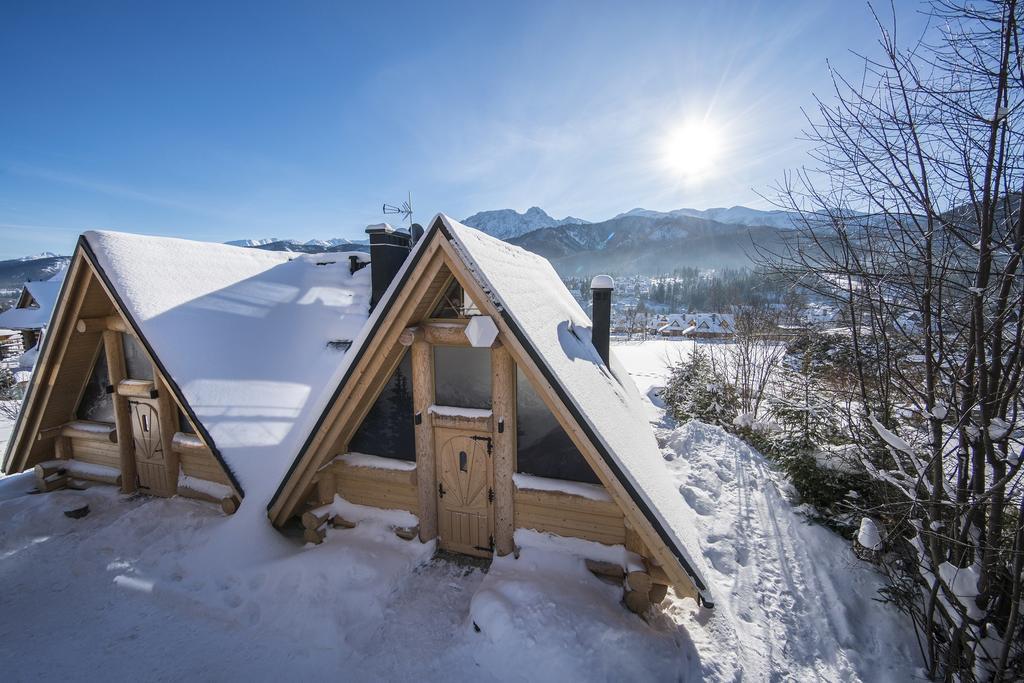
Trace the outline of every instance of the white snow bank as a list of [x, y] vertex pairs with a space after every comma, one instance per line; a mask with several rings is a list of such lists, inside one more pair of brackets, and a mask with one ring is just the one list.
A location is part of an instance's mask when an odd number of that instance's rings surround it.
[[336, 460], [343, 462], [354, 467], [362, 467], [375, 469], [409, 471], [414, 471], [416, 468], [416, 462], [354, 452], [350, 452], [337, 457]]
[[558, 492], [582, 497], [597, 501], [610, 502], [612, 499], [608, 492], [600, 485], [541, 477], [533, 475], [520, 473], [513, 473], [513, 481], [518, 490], [534, 490]]
[[583, 559], [595, 560], [617, 565], [628, 571], [643, 569], [643, 562], [638, 554], [628, 551], [623, 545], [608, 545], [573, 537], [564, 537], [531, 529], [518, 528], [514, 533], [514, 541], [517, 547], [567, 554]]
[[878, 527], [874, 521], [868, 517], [864, 517], [861, 522], [857, 538], [860, 545], [869, 550], [876, 550], [881, 548], [882, 542]]
[[472, 599], [465, 631], [468, 646], [472, 648], [477, 666], [468, 678], [527, 681], [570, 681], [583, 680], [628, 681], [664, 680], [685, 681], [701, 679], [700, 662], [686, 631], [671, 623], [653, 628], [621, 606], [622, 587], [609, 584], [592, 575], [578, 557], [526, 546], [518, 556], [496, 557]]
[[700, 550], [711, 566], [708, 576], [719, 598], [713, 613], [700, 629], [690, 628], [704, 661], [731, 662], [735, 670], [716, 673], [717, 678], [764, 680], [830, 680], [905, 681], [917, 678], [918, 650], [910, 620], [895, 609], [874, 599], [886, 582], [873, 566], [856, 558], [846, 540], [822, 526], [809, 523], [792, 506], [781, 489], [787, 482], [755, 450], [724, 430], [694, 421], [664, 433], [669, 479], [674, 482], [681, 500], [696, 514], [694, 533], [700, 537]]
[[405, 510], [387, 509], [361, 505], [349, 502], [336, 493], [333, 501], [314, 510], [317, 515], [328, 514], [332, 517], [339, 516], [346, 521], [357, 524], [367, 523], [392, 528], [411, 528], [418, 525], [419, 521], [417, 516]]
[[431, 414], [442, 416], [453, 417], [480, 418], [487, 418], [492, 416], [492, 411], [488, 409], [480, 409], [451, 406], [431, 405], [427, 411]]
[[233, 495], [232, 489], [227, 485], [187, 475], [180, 472], [177, 484], [178, 488], [183, 488], [210, 496], [217, 499], [222, 499]]
[[[939, 575], [964, 608], [971, 619], [981, 619], [986, 612], [976, 604], [976, 599], [980, 592], [978, 584], [981, 574], [980, 568], [977, 564], [966, 567], [958, 567], [948, 562], [943, 562], [939, 567]], [[949, 614], [955, 614], [951, 610]]]

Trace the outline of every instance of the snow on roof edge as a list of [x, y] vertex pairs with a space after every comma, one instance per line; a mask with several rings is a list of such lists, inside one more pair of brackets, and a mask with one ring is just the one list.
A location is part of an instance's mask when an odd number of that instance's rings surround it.
[[[714, 604], [707, 583], [697, 568], [697, 564], [684, 543], [633, 474], [621, 459], [613, 456], [614, 451], [603, 437], [599, 429], [589, 419], [572, 394], [564, 390], [559, 382], [551, 381], [552, 385], [562, 398], [598, 448], [606, 462], [629, 484], [628, 489], [635, 502], [642, 503], [642, 508], [650, 522], [654, 522], [661, 538], [669, 545], [707, 604]], [[526, 342], [517, 322], [499, 293], [487, 279], [479, 265], [459, 237], [458, 232], [463, 229], [499, 241], [473, 228], [465, 226], [440, 212], [434, 220], [440, 220], [453, 245], [469, 267], [471, 272], [522, 342]], [[547, 269], [557, 279], [557, 273], [547, 259], [519, 247], [502, 242], [504, 246], [534, 261], [539, 266]], [[624, 388], [621, 378], [630, 378], [612, 353], [610, 367], [611, 373]], [[558, 375], [539, 354], [531, 353], [533, 359], [550, 379], [557, 380]], [[577, 312], [587, 317], [575, 300], [569, 296]], [[530, 353], [532, 344], [524, 343], [524, 347]]]
[[328, 397], [326, 402], [317, 409], [319, 414], [301, 447], [295, 455], [292, 462], [266, 506], [268, 511], [276, 504], [285, 486], [291, 479], [326, 417], [328, 412], [348, 382], [350, 373], [367, 348], [367, 341], [375, 334], [383, 316], [390, 309], [395, 292], [400, 288], [421, 256], [424, 244], [428, 242], [434, 232], [433, 224], [413, 246], [409, 254], [365, 322], [329, 383], [333, 383], [335, 387]]

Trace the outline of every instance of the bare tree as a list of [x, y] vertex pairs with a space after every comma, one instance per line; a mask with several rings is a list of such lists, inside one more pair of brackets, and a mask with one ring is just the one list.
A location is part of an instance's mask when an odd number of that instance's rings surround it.
[[786, 351], [785, 345], [777, 339], [778, 314], [763, 306], [746, 306], [738, 309], [732, 344], [726, 348], [728, 370], [736, 390], [740, 411], [752, 420], [756, 419]]
[[827, 388], [849, 402], [848, 429], [851, 442], [860, 445], [865, 472], [880, 485], [872, 515], [885, 523], [890, 549], [883, 564], [892, 582], [886, 594], [914, 618], [930, 676], [950, 680], [1020, 680], [1024, 675], [1024, 638], [1020, 613], [1024, 533], [1019, 432], [1024, 352], [1024, 288], [1020, 282], [1024, 227], [1021, 199], [1024, 187], [1024, 73], [1018, 0], [934, 1], [931, 13], [938, 39], [901, 48], [892, 21], [879, 21], [881, 57], [864, 57], [864, 70], [855, 81], [834, 73], [835, 99], [819, 101], [807, 134], [815, 146], [815, 166], [786, 176], [780, 188], [781, 203], [798, 214], [797, 229], [789, 249], [761, 257], [803, 293], [842, 307], [853, 352], [845, 380]]

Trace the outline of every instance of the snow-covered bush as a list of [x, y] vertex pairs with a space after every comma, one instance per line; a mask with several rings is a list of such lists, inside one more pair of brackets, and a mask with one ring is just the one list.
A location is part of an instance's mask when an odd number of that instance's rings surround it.
[[679, 361], [672, 369], [665, 388], [661, 394], [669, 414], [680, 423], [695, 419], [706, 423], [730, 428], [738, 410], [738, 404], [735, 391], [708, 351], [697, 346], [690, 356]]
[[4, 419], [13, 421], [17, 418], [20, 411], [21, 403], [21, 396], [17, 386], [13, 372], [8, 368], [0, 368], [0, 419]]

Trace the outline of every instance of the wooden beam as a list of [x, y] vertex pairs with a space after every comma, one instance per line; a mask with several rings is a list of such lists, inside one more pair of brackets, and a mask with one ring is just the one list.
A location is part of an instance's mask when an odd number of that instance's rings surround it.
[[70, 438], [64, 435], [56, 437], [54, 444], [54, 451], [56, 459], [65, 460], [72, 458], [72, 447]]
[[204, 452], [208, 450], [207, 447], [197, 435], [178, 431], [175, 431], [171, 438], [172, 444], [172, 448], [177, 451], [191, 451]]
[[320, 505], [325, 505], [331, 503], [338, 491], [336, 477], [333, 469], [329, 468], [320, 472], [317, 476], [317, 500]]
[[112, 315], [95, 318], [82, 318], [78, 319], [75, 328], [79, 333], [112, 331], [115, 332], [128, 332], [128, 327], [122, 318], [116, 315]]
[[422, 333], [425, 340], [430, 344], [454, 346], [471, 346], [465, 334], [466, 322], [458, 321], [459, 322], [427, 322], [418, 326]]
[[423, 340], [423, 333], [421, 329], [417, 327], [407, 327], [402, 333], [399, 338], [399, 343], [404, 346], [409, 347], [417, 340]]
[[104, 441], [114, 443], [118, 443], [119, 437], [115, 426], [104, 423], [91, 422], [79, 420], [65, 423], [60, 430], [60, 436], [68, 438], [77, 438], [85, 440], [100, 441]]
[[155, 363], [152, 363], [154, 382], [154, 387], [156, 394], [160, 427], [161, 447], [164, 452], [165, 464], [170, 481], [175, 483], [175, 489], [180, 473], [180, 457], [173, 445], [173, 438], [179, 428], [177, 406], [171, 397], [171, 392]]
[[495, 549], [499, 557], [514, 552], [514, 494], [513, 475], [516, 469], [516, 374], [515, 365], [505, 346], [500, 346], [491, 350], [492, 382], [492, 410], [494, 419], [493, 438], [494, 442], [493, 463], [493, 482], [495, 495], [494, 518]]
[[[130, 407], [125, 396], [115, 393], [112, 396], [120, 457], [121, 475], [121, 489], [123, 493], [135, 492], [137, 486], [136, 468]], [[126, 378], [126, 367], [121, 333], [107, 329], [103, 334], [103, 338], [110, 384], [116, 387]]]
[[414, 427], [416, 454], [417, 492], [420, 524], [419, 534], [420, 540], [425, 542], [437, 536], [437, 525], [436, 471], [432, 422], [428, 410], [434, 401], [434, 370], [432, 346], [424, 340], [419, 340], [412, 343], [411, 351], [413, 398], [415, 421]]
[[[116, 393], [121, 396], [132, 398], [141, 398], [150, 399], [158, 397], [158, 392], [154, 381], [144, 380], [124, 379], [116, 385]], [[175, 426], [175, 432], [178, 427]]]

